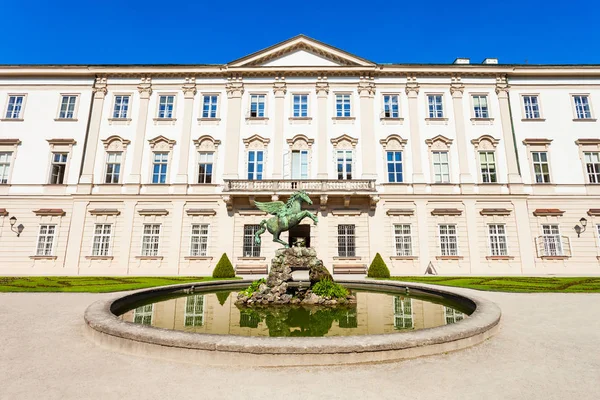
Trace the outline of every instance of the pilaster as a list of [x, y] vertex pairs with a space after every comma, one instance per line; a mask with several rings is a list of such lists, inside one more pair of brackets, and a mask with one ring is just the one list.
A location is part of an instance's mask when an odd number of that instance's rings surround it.
[[168, 274], [180, 275], [180, 266], [182, 239], [184, 211], [185, 201], [172, 201], [172, 228], [173, 236], [172, 234], [169, 241], [168, 264]]
[[506, 76], [498, 76], [496, 82], [496, 92], [499, 100], [500, 108], [500, 117], [507, 163], [508, 181], [509, 184], [517, 184], [518, 187], [523, 182], [519, 172], [512, 124], [509, 100], [509, 86], [507, 82]]
[[417, 185], [424, 186], [425, 182], [422, 160], [422, 143], [419, 130], [420, 122], [418, 110], [418, 96], [420, 88], [416, 78], [408, 76], [405, 90], [408, 98], [410, 127], [410, 140], [412, 164], [413, 173], [412, 180], [413, 185]]
[[239, 176], [239, 163], [240, 135], [242, 111], [242, 96], [244, 92], [244, 84], [241, 77], [230, 77], [226, 86], [226, 90], [228, 98], [228, 103], [226, 123], [226, 135], [227, 139], [225, 149], [225, 154], [226, 160], [223, 177], [225, 179], [237, 179]]
[[[465, 119], [463, 103], [463, 94], [465, 88], [460, 77], [452, 77], [450, 89], [453, 102], [453, 108], [456, 134], [459, 160], [459, 182], [467, 187], [473, 188], [474, 182], [472, 174], [470, 173], [468, 159], [468, 143], [465, 128]], [[461, 187], [464, 193], [465, 187]], [[468, 192], [472, 193], [472, 189]]]
[[[429, 217], [427, 207], [427, 200], [420, 199], [415, 201], [418, 232], [419, 255], [418, 255], [422, 272], [424, 273], [426, 270], [430, 261], [429, 247], [431, 241], [429, 237]], [[435, 264], [434, 267], [438, 267]]]
[[142, 160], [145, 142], [145, 138], [148, 115], [149, 102], [152, 92], [152, 86], [151, 77], [143, 76], [138, 87], [138, 91], [140, 95], [138, 119], [136, 127], [136, 133], [134, 143], [132, 166], [132, 170], [126, 182], [128, 184], [137, 185], [141, 185], [141, 174]]
[[375, 85], [373, 77], [361, 77], [358, 86], [358, 91], [360, 98], [361, 132], [362, 162], [362, 179], [377, 179], [376, 164], [372, 161], [376, 151], [375, 147], [376, 139], [375, 141], [374, 110], [374, 105]]
[[75, 201], [71, 212], [70, 221], [69, 232], [65, 257], [62, 274], [65, 275], [79, 275], [80, 258], [82, 249], [81, 244], [83, 239], [87, 205], [88, 201]]
[[[191, 131], [194, 106], [194, 101], [197, 91], [195, 79], [194, 77], [185, 78], [185, 84], [181, 87], [184, 95], [184, 109], [183, 122], [179, 160], [178, 171], [175, 182], [178, 185], [187, 185], [189, 177], [188, 171], [189, 167], [190, 148], [191, 142]], [[175, 191], [185, 193], [186, 186], [181, 187]]]
[[480, 260], [480, 255], [479, 253], [480, 249], [477, 225], [478, 214], [476, 208], [476, 200], [467, 199], [463, 201], [465, 208], [465, 214], [467, 230], [467, 236], [469, 251], [469, 274], [479, 272], [481, 267]]
[[274, 136], [273, 143], [274, 147], [273, 168], [273, 179], [281, 179], [283, 176], [283, 157], [284, 151], [283, 147], [284, 127], [285, 96], [287, 92], [285, 78], [283, 77], [276, 77], [273, 87], [273, 91], [275, 96], [274, 117]]
[[327, 116], [327, 103], [329, 91], [329, 85], [326, 77], [320, 77], [318, 79], [315, 87], [317, 96], [317, 115], [318, 119], [317, 126], [317, 137], [318, 159], [318, 168], [317, 179], [328, 179], [328, 162], [327, 164], [328, 154], [327, 125], [328, 125]]
[[93, 183], [93, 176], [99, 139], [101, 120], [104, 102], [107, 92], [107, 77], [98, 77], [95, 81], [93, 89], [92, 111], [91, 112], [87, 135], [87, 143], [84, 156], [82, 172], [79, 183], [87, 186], [78, 188], [78, 192], [84, 192], [91, 193], [91, 186]]

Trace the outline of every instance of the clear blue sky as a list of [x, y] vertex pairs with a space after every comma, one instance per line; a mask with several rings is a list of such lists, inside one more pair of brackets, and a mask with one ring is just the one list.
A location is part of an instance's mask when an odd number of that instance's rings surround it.
[[0, 7], [1, 29], [3, 38], [0, 53], [0, 64], [147, 64], [196, 64], [225, 63], [301, 33], [378, 63], [450, 63], [457, 57], [469, 57], [475, 63], [487, 57], [498, 57], [501, 63], [562, 64], [575, 63], [600, 64], [600, 2], [573, 3], [569, 1], [547, 0], [543, 2], [519, 0], [489, 1], [482, 0], [372, 1], [255, 1], [109, 0], [101, 1], [79, 0], [24, 0], [16, 1], [2, 0]]

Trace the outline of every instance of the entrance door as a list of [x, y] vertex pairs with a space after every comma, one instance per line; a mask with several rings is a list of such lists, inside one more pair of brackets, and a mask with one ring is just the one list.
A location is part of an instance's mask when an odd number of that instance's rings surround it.
[[299, 225], [289, 230], [289, 243], [290, 247], [297, 245], [298, 239], [304, 240], [304, 247], [310, 247], [310, 225], [304, 224], [303, 225]]

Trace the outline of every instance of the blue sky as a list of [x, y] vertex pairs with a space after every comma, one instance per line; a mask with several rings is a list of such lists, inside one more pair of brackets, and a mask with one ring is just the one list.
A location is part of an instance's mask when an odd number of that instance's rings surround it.
[[487, 57], [496, 57], [503, 63], [556, 64], [582, 63], [600, 65], [600, 2], [591, 1], [584, 5], [557, 0], [535, 1], [513, 0], [496, 1], [474, 0], [450, 1], [437, 0], [419, 1], [312, 1], [203, 1], [109, 0], [94, 2], [88, 0], [36, 1], [25, 0], [14, 1], [4, 0], [0, 6], [2, 22], [3, 44], [0, 51], [0, 64], [202, 64], [225, 63], [301, 33], [378, 63], [450, 63], [457, 57], [469, 57], [475, 63]]

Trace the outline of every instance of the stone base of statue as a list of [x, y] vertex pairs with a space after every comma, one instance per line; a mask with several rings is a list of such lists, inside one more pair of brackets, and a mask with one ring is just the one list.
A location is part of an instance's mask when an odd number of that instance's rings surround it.
[[[331, 305], [356, 303], [355, 295], [349, 295], [344, 299], [332, 299], [319, 296], [312, 292], [310, 288], [316, 283], [322, 280], [334, 280], [317, 255], [315, 249], [302, 247], [292, 247], [277, 250], [271, 262], [271, 267], [268, 277], [251, 296], [246, 296], [243, 291], [239, 293], [236, 303], [248, 305], [287, 304]], [[295, 277], [307, 274], [297, 274], [301, 271], [308, 271], [307, 279], [298, 281]]]

